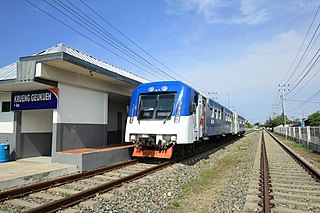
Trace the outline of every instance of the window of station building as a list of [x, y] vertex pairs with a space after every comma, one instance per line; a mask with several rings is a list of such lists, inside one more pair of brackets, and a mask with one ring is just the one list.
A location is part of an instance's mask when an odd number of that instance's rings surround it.
[[10, 102], [8, 101], [3, 101], [1, 107], [1, 112], [10, 112]]

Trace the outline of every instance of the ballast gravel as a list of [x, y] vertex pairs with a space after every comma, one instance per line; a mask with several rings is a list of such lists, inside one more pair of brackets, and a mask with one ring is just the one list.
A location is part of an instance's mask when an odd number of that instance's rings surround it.
[[[253, 138], [249, 135], [231, 144], [226, 146], [222, 149], [216, 150], [208, 156], [179, 163], [141, 179], [135, 181], [131, 183], [126, 184], [119, 188], [113, 189], [105, 194], [91, 199], [97, 203], [99, 207], [94, 208], [80, 204], [72, 208], [85, 212], [108, 212], [112, 213], [123, 212], [179, 212], [179, 208], [173, 207], [173, 202], [181, 198], [183, 191], [183, 185], [196, 178], [198, 178], [202, 171], [217, 163], [217, 160], [222, 158], [226, 155], [232, 154], [235, 150], [239, 150], [243, 141], [246, 137]], [[211, 199], [211, 203], [207, 212], [239, 212], [243, 209], [249, 183], [250, 175], [254, 160], [258, 141], [242, 151], [242, 163], [236, 169], [236, 173], [229, 178], [225, 185], [218, 194], [217, 199]], [[256, 132], [251, 134], [260, 134]]]
[[[184, 196], [183, 186], [192, 180], [199, 177], [202, 172], [207, 169], [216, 166], [218, 161], [229, 156], [235, 156], [240, 153], [239, 160], [241, 162], [238, 167], [232, 169], [236, 172], [231, 175], [221, 171], [226, 179], [225, 184], [217, 186], [218, 190], [214, 198], [209, 198], [206, 204], [208, 207], [204, 212], [239, 212], [243, 209], [247, 191], [251, 172], [258, 143], [252, 142], [244, 149], [242, 145], [245, 141], [256, 140], [260, 132], [256, 132], [248, 135], [237, 141], [222, 148], [212, 151], [208, 154], [177, 164], [135, 181], [114, 189], [104, 194], [95, 197], [66, 210], [60, 212], [107, 212], [111, 213], [134, 212], [139, 212], [143, 213], [148, 212], [194, 212], [190, 205], [197, 205], [197, 200], [191, 200], [188, 205], [178, 207], [173, 204], [183, 198], [188, 200], [188, 196]], [[0, 207], [0, 211], [11, 212], [19, 212], [27, 210], [5, 202]], [[29, 196], [23, 200], [35, 203], [42, 203], [42, 199]], [[90, 187], [90, 185], [84, 184], [84, 187]]]

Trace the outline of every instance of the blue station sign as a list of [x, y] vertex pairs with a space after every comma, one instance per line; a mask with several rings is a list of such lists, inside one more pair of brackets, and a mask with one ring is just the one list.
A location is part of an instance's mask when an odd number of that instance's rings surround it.
[[58, 88], [51, 88], [53, 89], [39, 90], [35, 91], [17, 92], [12, 93], [11, 98], [11, 111], [33, 110], [42, 109], [57, 109], [58, 105]]

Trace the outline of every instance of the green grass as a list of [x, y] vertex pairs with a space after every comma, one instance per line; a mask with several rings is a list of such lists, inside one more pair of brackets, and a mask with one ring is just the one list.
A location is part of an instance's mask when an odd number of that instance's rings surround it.
[[228, 158], [230, 159], [225, 159], [221, 160], [216, 164], [217, 166], [213, 168], [209, 168], [203, 171], [198, 178], [196, 178], [190, 181], [183, 186], [183, 189], [187, 194], [191, 192], [193, 193], [197, 193], [201, 192], [206, 189], [207, 189], [208, 184], [209, 186], [213, 181], [215, 179], [222, 175], [223, 171], [233, 165], [238, 164], [235, 159], [232, 159]]
[[307, 153], [308, 153], [315, 158], [316, 158], [315, 160], [319, 162], [320, 162], [320, 154], [314, 150], [309, 148], [303, 144], [301, 144], [289, 139], [285, 140], [287, 139], [283, 136], [281, 136], [276, 134], [272, 134], [275, 136], [282, 142], [287, 142], [287, 143], [289, 146], [291, 143], [291, 147], [298, 149], [296, 150], [301, 150]]
[[65, 192], [60, 195], [63, 197], [67, 197], [71, 195], [72, 194], [70, 194], [66, 192]]
[[[251, 143], [251, 141], [247, 139], [242, 143], [237, 146], [237, 147], [232, 154], [226, 155], [222, 158], [218, 160], [212, 167], [207, 168], [201, 172], [198, 178], [193, 179], [187, 183], [182, 186], [183, 193], [182, 191], [181, 195], [183, 196], [178, 199], [174, 199], [172, 202], [172, 206], [175, 210], [174, 211], [182, 205], [184, 197], [188, 197], [192, 194], [201, 194], [211, 188], [214, 183], [220, 182], [225, 179], [226, 174], [228, 174], [238, 166], [243, 163], [242, 157], [240, 157], [242, 153], [247, 151]], [[179, 181], [179, 176], [177, 176], [175, 181]], [[233, 153], [238, 152], [237, 154]]]
[[180, 206], [179, 200], [175, 199], [172, 201], [172, 206], [176, 208], [179, 208]]
[[305, 145], [296, 143], [294, 146], [298, 148], [307, 148]]

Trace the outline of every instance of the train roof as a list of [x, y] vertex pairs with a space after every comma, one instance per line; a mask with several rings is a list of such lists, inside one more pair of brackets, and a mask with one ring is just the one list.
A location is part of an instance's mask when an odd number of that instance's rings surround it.
[[[134, 90], [138, 90], [140, 92], [148, 92], [146, 91], [153, 92], [151, 91], [157, 92], [164, 91], [165, 87], [164, 89], [163, 86], [167, 86], [178, 85], [184, 87], [186, 87], [192, 89], [209, 100], [231, 112], [237, 113], [236, 112], [224, 106], [218, 102], [214, 100], [207, 95], [201, 92], [200, 92], [196, 89], [181, 81], [157, 81], [155, 82], [150, 82], [141, 84]], [[243, 117], [238, 115], [240, 117], [243, 119], [244, 119]]]

